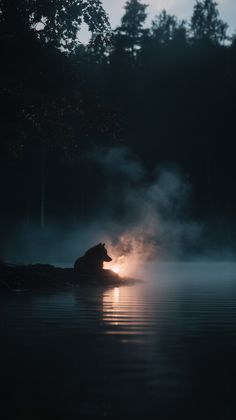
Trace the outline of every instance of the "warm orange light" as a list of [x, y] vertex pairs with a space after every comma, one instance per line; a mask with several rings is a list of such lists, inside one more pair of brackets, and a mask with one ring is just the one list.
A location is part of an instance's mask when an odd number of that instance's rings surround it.
[[115, 266], [110, 269], [115, 273], [118, 274], [120, 273], [120, 267], [119, 266]]
[[121, 277], [123, 277], [127, 275], [126, 264], [126, 259], [124, 256], [118, 257], [112, 255], [112, 258], [114, 262], [108, 263], [104, 263], [104, 268], [112, 271], [117, 274]]
[[111, 245], [108, 246], [109, 254], [111, 256], [112, 260], [111, 262], [104, 262], [104, 269], [107, 269], [112, 271], [118, 275], [123, 278], [128, 278], [130, 275], [133, 276], [133, 274], [136, 269], [137, 264], [137, 260], [136, 255], [131, 255], [131, 252], [127, 255], [121, 254]]
[[104, 268], [108, 270], [110, 270], [122, 277], [123, 275], [124, 277], [124, 270], [122, 266], [117, 264], [112, 265], [104, 264]]

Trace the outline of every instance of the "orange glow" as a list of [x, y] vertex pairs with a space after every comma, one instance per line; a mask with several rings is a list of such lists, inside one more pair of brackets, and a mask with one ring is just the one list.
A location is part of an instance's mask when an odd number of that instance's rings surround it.
[[142, 231], [138, 236], [134, 233], [135, 234], [127, 232], [120, 237], [116, 245], [113, 245], [107, 238], [106, 242], [108, 253], [113, 260], [109, 263], [104, 263], [104, 268], [113, 271], [120, 276], [125, 278], [129, 277], [136, 278], [139, 274], [140, 265], [141, 261], [145, 261], [147, 257], [150, 258], [153, 254], [153, 248], [152, 243], [144, 243], [142, 239]]
[[120, 267], [119, 266], [115, 266], [110, 269], [114, 272], [114, 273], [119, 274], [120, 270]]
[[120, 256], [118, 257], [113, 254], [115, 253], [111, 253], [112, 261], [111, 263], [104, 263], [104, 269], [108, 269], [113, 271], [115, 273], [122, 277], [126, 276], [128, 274], [127, 265], [128, 262], [126, 257], [124, 256]]
[[146, 308], [143, 299], [143, 293], [142, 289], [125, 287], [116, 287], [104, 291], [102, 301], [102, 319], [109, 328], [106, 329], [106, 334], [111, 335], [121, 335], [121, 341], [127, 340], [132, 341], [143, 340], [143, 336], [149, 334], [149, 330], [145, 328], [146, 319], [144, 315]]

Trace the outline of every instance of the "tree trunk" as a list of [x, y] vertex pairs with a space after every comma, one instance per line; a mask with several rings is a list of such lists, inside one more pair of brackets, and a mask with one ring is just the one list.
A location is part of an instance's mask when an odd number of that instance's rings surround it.
[[45, 162], [43, 158], [42, 157], [41, 170], [41, 188], [40, 195], [41, 193], [40, 202], [41, 202], [40, 207], [40, 225], [42, 229], [45, 227]]

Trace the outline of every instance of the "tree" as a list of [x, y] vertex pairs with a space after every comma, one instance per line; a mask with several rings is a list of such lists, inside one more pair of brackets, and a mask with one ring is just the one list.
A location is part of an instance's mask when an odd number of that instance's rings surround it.
[[152, 22], [152, 26], [151, 30], [152, 38], [156, 39], [159, 43], [165, 45], [169, 43], [174, 40], [182, 41], [186, 41], [187, 31], [186, 24], [184, 20], [178, 23], [176, 16], [167, 14], [166, 10], [163, 10], [160, 14], [156, 16], [155, 20]]
[[108, 31], [110, 27], [107, 16], [103, 8], [100, 0], [36, 0], [32, 1], [24, 0], [0, 0], [0, 12], [1, 36], [13, 37], [19, 39], [20, 34], [26, 31], [33, 31], [36, 36], [44, 43], [50, 44], [58, 48], [62, 46], [69, 50], [78, 44], [78, 37], [81, 24], [84, 22], [88, 25], [89, 29], [92, 33], [102, 33]]
[[119, 42], [120, 46], [122, 43], [124, 48], [132, 57], [135, 57], [138, 49], [140, 48], [141, 42], [143, 36], [146, 31], [143, 27], [147, 16], [146, 11], [147, 5], [141, 4], [140, 0], [131, 0], [126, 2], [125, 9], [125, 13], [121, 21], [121, 26], [117, 28], [116, 32], [117, 34], [117, 38], [123, 41]]
[[[78, 44], [78, 33], [82, 21], [88, 24], [90, 31], [98, 36], [105, 36], [110, 27], [100, 0], [10, 0], [0, 0], [0, 50], [2, 61], [1, 70], [0, 95], [1, 121], [7, 120], [0, 127], [3, 153], [7, 154], [14, 167], [22, 166], [26, 172], [32, 173], [32, 166], [37, 169], [36, 178], [40, 178], [41, 226], [45, 225], [45, 189], [48, 183], [48, 167], [65, 164], [69, 161], [76, 158], [82, 142], [88, 139], [95, 129], [92, 125], [94, 115], [100, 116], [99, 126], [104, 132], [109, 124], [107, 114], [104, 110], [100, 110], [100, 114], [86, 106], [81, 86], [83, 82], [75, 73], [71, 64], [72, 53], [69, 58], [61, 52], [61, 47], [65, 46], [69, 52]], [[89, 101], [98, 108], [97, 99]], [[30, 207], [30, 195], [27, 190], [27, 201]], [[22, 182], [22, 190], [27, 189]], [[76, 132], [81, 132], [79, 137]]]
[[193, 15], [191, 19], [191, 29], [194, 39], [198, 41], [206, 41], [210, 42], [214, 44], [219, 44], [223, 42], [227, 39], [227, 32], [228, 24], [221, 19], [219, 14], [218, 5], [215, 1], [211, 0], [196, 0], [194, 7]]

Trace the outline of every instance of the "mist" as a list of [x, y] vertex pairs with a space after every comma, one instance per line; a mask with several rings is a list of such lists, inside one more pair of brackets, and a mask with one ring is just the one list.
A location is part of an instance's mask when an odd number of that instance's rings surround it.
[[[80, 220], [71, 227], [61, 224], [51, 222], [43, 228], [34, 225], [29, 228], [23, 224], [14, 229], [5, 242], [4, 259], [14, 263], [35, 263], [72, 264], [75, 259], [90, 247], [100, 242], [105, 242], [114, 262], [124, 266], [126, 273], [134, 273], [139, 266], [147, 261], [157, 261], [182, 258], [196, 251], [201, 240], [202, 226], [191, 218], [190, 206], [192, 190], [187, 178], [178, 167], [158, 166], [152, 171], [145, 169], [142, 163], [127, 148], [119, 147], [107, 149], [93, 146], [83, 155], [82, 163], [89, 173], [89, 168], [95, 168], [99, 181], [94, 178], [94, 187], [96, 191], [93, 206], [93, 210], [86, 219]], [[90, 202], [93, 197], [93, 191], [91, 191]]]

